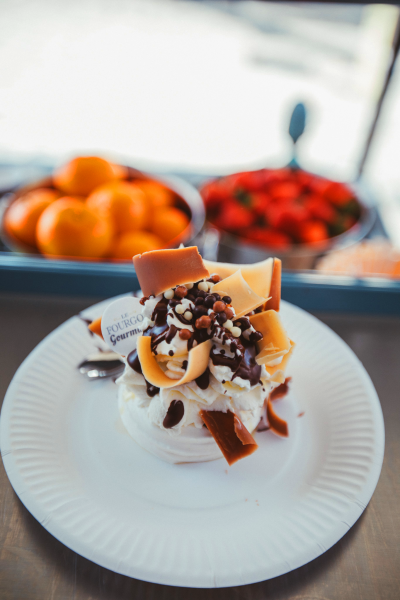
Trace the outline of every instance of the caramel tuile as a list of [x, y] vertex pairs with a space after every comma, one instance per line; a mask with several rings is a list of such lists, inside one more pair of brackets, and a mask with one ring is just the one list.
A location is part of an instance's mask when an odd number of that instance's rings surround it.
[[94, 333], [100, 337], [104, 340], [102, 333], [101, 326], [102, 317], [99, 317], [99, 318], [93, 321], [92, 322], [89, 326], [88, 324], [88, 329], [93, 333]]
[[239, 318], [250, 312], [261, 305], [265, 303], [266, 299], [256, 294], [243, 277], [240, 269], [232, 275], [213, 286], [212, 293], [217, 292], [232, 297], [232, 304], [235, 310], [235, 319]]
[[277, 415], [274, 409], [270, 397], [267, 402], [267, 416], [268, 422], [272, 431], [278, 435], [282, 437], [288, 437], [289, 435], [288, 426], [287, 422]]
[[188, 354], [188, 364], [185, 373], [182, 378], [178, 380], [169, 378], [160, 367], [151, 351], [151, 336], [139, 336], [137, 343], [137, 350], [143, 374], [146, 380], [151, 384], [159, 388], [169, 388], [187, 383], [194, 380], [204, 373], [208, 365], [209, 357], [212, 345], [211, 341], [207, 340], [191, 349]]
[[257, 363], [262, 365], [272, 361], [279, 357], [286, 355], [290, 351], [291, 347], [290, 341], [283, 327], [279, 314], [273, 310], [270, 310], [250, 316], [250, 321], [253, 327], [258, 331], [262, 333], [263, 337], [261, 341], [257, 343], [258, 353], [256, 359]]
[[145, 296], [155, 295], [156, 296], [171, 288], [186, 282], [195, 282], [209, 277], [209, 273], [205, 266], [196, 246], [186, 248], [155, 250], [133, 256], [133, 262], [142, 291]]
[[216, 272], [223, 279], [224, 279], [232, 275], [240, 269], [244, 279], [255, 293], [262, 297], [266, 298], [270, 295], [270, 291], [274, 258], [269, 258], [265, 260], [254, 264], [237, 264], [221, 263], [204, 260], [204, 264], [211, 274]]
[[278, 312], [280, 308], [281, 292], [281, 278], [282, 264], [280, 259], [274, 258], [271, 283], [269, 294], [270, 298], [266, 302], [264, 306], [264, 310], [274, 310]]
[[230, 465], [251, 454], [257, 450], [258, 446], [252, 436], [243, 424], [239, 417], [230, 411], [226, 412], [201, 410], [200, 415], [228, 463]]
[[295, 343], [290, 339], [290, 344], [291, 346], [289, 351], [283, 358], [280, 364], [273, 366], [264, 365], [271, 378], [275, 381], [279, 381], [280, 383], [284, 383], [285, 378], [284, 374], [287, 367], [287, 364], [292, 354], [295, 347]]

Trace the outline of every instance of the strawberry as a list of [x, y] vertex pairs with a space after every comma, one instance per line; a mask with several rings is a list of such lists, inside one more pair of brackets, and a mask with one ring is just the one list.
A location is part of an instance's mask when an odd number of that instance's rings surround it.
[[228, 231], [237, 232], [251, 226], [254, 220], [254, 216], [252, 212], [237, 202], [231, 201], [231, 202], [224, 204], [218, 218], [214, 221], [217, 226]]
[[291, 242], [290, 237], [279, 231], [274, 231], [270, 229], [266, 229], [259, 227], [252, 227], [246, 230], [245, 235], [246, 239], [268, 247], [278, 248], [285, 249], [291, 246]]
[[314, 220], [310, 220], [301, 224], [300, 228], [299, 235], [301, 241], [307, 243], [314, 243], [319, 242], [325, 240], [329, 237], [328, 230], [326, 226], [322, 221]]
[[321, 220], [327, 223], [334, 223], [337, 217], [337, 212], [333, 205], [326, 201], [324, 197], [313, 194], [304, 199], [303, 204], [313, 218]]
[[279, 200], [283, 198], [285, 199], [296, 200], [300, 196], [301, 192], [301, 187], [298, 183], [290, 181], [280, 183], [276, 183], [270, 186], [269, 191], [270, 195], [275, 199]]
[[325, 191], [324, 196], [333, 204], [337, 206], [343, 206], [349, 202], [354, 196], [351, 190], [345, 185], [341, 183], [331, 181], [329, 185]]

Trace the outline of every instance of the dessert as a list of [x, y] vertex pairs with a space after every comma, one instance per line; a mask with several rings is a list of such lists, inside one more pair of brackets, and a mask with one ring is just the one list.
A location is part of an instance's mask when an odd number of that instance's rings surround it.
[[[208, 461], [224, 456], [229, 465], [257, 450], [257, 444], [252, 434], [267, 416], [271, 430], [282, 436], [288, 436], [288, 425], [275, 413], [271, 391], [275, 389], [277, 398], [285, 394], [285, 369], [294, 347], [283, 327], [279, 313], [280, 291], [280, 261], [272, 258], [255, 265], [230, 265], [203, 261], [196, 247], [171, 250], [158, 250], [135, 256], [133, 260], [143, 294], [140, 300], [140, 319], [142, 331], [136, 338], [132, 337], [132, 348], [123, 359], [126, 365], [123, 375], [117, 380], [120, 417], [131, 436], [145, 449], [166, 461], [174, 463]], [[101, 336], [101, 326], [106, 339], [105, 324], [98, 320], [89, 326], [91, 331]]]

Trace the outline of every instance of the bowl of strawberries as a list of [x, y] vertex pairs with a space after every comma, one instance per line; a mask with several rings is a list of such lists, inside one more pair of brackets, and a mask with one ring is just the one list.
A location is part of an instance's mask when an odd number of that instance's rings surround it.
[[219, 260], [242, 262], [260, 260], [269, 255], [280, 256], [285, 268], [312, 268], [317, 258], [331, 250], [345, 247], [362, 239], [373, 225], [375, 214], [361, 186], [333, 181], [295, 167], [240, 172], [206, 182], [200, 191], [205, 203], [208, 224], [220, 233]]

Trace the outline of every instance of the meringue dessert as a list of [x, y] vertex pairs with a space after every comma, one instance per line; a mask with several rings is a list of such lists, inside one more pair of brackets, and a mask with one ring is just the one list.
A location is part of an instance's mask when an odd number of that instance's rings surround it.
[[[272, 400], [286, 392], [285, 369], [294, 346], [284, 330], [279, 314], [281, 266], [279, 260], [272, 258], [254, 265], [231, 265], [203, 261], [196, 247], [171, 250], [157, 250], [135, 256], [133, 260], [143, 295], [141, 299], [142, 333], [131, 343], [136, 346], [124, 357], [125, 367], [123, 374], [117, 379], [119, 410], [123, 424], [133, 439], [146, 450], [164, 460], [173, 463], [210, 461], [224, 456], [229, 464], [253, 453], [258, 447], [252, 435], [261, 422], [268, 421], [268, 428], [278, 435], [288, 436], [287, 424], [274, 411]], [[89, 326], [92, 331], [101, 334], [98, 321]]]

